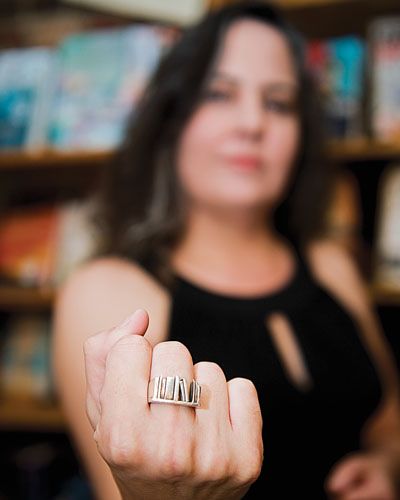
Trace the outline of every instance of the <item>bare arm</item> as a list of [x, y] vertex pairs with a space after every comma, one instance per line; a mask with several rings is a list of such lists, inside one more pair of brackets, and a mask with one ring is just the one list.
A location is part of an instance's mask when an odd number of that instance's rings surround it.
[[152, 323], [146, 336], [152, 345], [164, 340], [168, 311], [168, 299], [164, 291], [148, 276], [139, 268], [130, 263], [109, 258], [96, 261], [88, 264], [74, 273], [59, 291], [55, 307], [53, 329], [53, 365], [57, 391], [71, 432], [97, 498], [101, 500], [109, 500], [120, 499], [120, 495], [108, 467], [99, 454], [93, 436], [93, 432], [88, 420], [85, 409], [86, 391], [86, 383], [84, 370], [83, 343], [90, 336], [101, 330], [114, 327], [137, 308], [145, 308], [152, 312]]

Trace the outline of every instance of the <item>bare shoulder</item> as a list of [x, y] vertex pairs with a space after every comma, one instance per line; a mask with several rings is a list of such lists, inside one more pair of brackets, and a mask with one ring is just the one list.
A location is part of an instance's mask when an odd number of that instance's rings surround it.
[[146, 309], [150, 317], [149, 333], [145, 335], [152, 342], [161, 340], [166, 326], [169, 307], [169, 296], [167, 292], [153, 277], [136, 263], [117, 257], [102, 257], [93, 260], [81, 266], [74, 271], [60, 288], [57, 294], [55, 309], [56, 324], [70, 325], [78, 328], [81, 336], [85, 337], [99, 331], [113, 327], [138, 308]]
[[354, 315], [358, 317], [362, 317], [370, 310], [372, 305], [370, 296], [365, 282], [352, 256], [342, 247], [337, 243], [327, 240], [318, 240], [310, 244], [306, 249], [306, 253], [311, 270], [314, 276], [321, 285], [330, 292]]

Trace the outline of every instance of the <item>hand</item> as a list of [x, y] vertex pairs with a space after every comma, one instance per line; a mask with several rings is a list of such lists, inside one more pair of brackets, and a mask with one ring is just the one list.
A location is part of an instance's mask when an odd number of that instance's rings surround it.
[[[190, 353], [182, 343], [171, 341], [159, 343], [153, 348], [143, 335], [147, 330], [149, 319], [146, 311], [138, 310], [121, 325], [90, 337], [85, 344], [85, 359], [87, 383], [87, 411], [99, 452], [108, 464], [124, 499], [199, 499], [240, 499], [260, 474], [263, 453], [262, 434], [262, 420], [256, 389], [251, 381], [241, 378], [232, 379], [227, 384], [223, 371], [216, 363], [201, 362], [193, 366]], [[185, 377], [189, 384], [194, 377], [202, 387], [200, 409], [166, 404], [147, 404], [148, 381], [159, 375], [168, 376], [177, 375]]]
[[343, 459], [335, 465], [326, 483], [327, 490], [335, 500], [395, 500], [399, 498], [396, 492], [396, 486], [386, 459], [384, 455], [372, 452], [368, 453], [363, 453], [359, 452], [348, 456]]

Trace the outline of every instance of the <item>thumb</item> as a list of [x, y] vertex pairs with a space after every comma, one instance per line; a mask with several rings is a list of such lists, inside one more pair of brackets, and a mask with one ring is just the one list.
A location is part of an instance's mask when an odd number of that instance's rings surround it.
[[113, 328], [108, 337], [108, 342], [113, 343], [113, 344], [117, 341], [123, 336], [131, 334], [144, 335], [148, 327], [149, 321], [149, 317], [147, 312], [143, 309], [137, 309], [131, 314], [119, 325]]
[[93, 335], [86, 340], [84, 344], [84, 348], [85, 370], [87, 386], [87, 413], [92, 424], [98, 420], [100, 407], [100, 392], [103, 385], [106, 360], [108, 353], [115, 343], [124, 337], [134, 334], [143, 336], [148, 328], [149, 320], [148, 313], [142, 309], [137, 309], [134, 313], [130, 314], [124, 321], [110, 330], [106, 330]]
[[350, 488], [362, 475], [364, 468], [364, 463], [361, 457], [353, 457], [340, 463], [336, 466], [328, 479], [326, 486], [329, 492], [336, 494], [341, 494]]

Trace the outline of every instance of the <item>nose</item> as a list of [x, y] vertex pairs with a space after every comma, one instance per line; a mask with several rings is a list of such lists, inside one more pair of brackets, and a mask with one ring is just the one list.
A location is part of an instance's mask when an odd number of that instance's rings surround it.
[[242, 97], [238, 111], [238, 129], [242, 135], [254, 140], [260, 140], [263, 134], [265, 125], [263, 107], [259, 96], [252, 95], [248, 95]]

